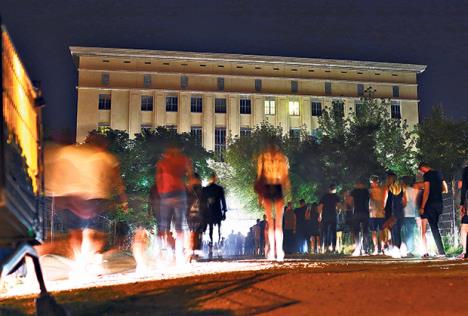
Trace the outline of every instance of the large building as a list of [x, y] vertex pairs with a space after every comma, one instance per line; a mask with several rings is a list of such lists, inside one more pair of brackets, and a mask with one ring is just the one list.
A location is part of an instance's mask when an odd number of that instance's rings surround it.
[[421, 65], [373, 62], [226, 54], [127, 49], [72, 47], [70, 49], [79, 73], [78, 85], [77, 142], [82, 141], [91, 130], [104, 126], [127, 131], [132, 136], [145, 128], [164, 126], [195, 135], [207, 150], [218, 150], [224, 148], [227, 136], [248, 135], [252, 128], [264, 120], [281, 127], [285, 133], [297, 134], [303, 127], [311, 133], [318, 128], [318, 119], [323, 109], [332, 105], [333, 100], [338, 99], [344, 101], [343, 115], [347, 115], [356, 109], [365, 90], [371, 86], [375, 91], [375, 97], [392, 99], [388, 114], [397, 119], [405, 119], [411, 127], [418, 122], [418, 111], [417, 76], [427, 68]]

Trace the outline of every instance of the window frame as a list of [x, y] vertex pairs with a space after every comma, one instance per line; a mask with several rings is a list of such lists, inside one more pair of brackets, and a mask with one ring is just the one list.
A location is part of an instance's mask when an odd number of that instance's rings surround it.
[[392, 88], [392, 96], [395, 98], [400, 98], [400, 87], [397, 85], [393, 85]]
[[[215, 113], [223, 114], [227, 113], [227, 102], [226, 98], [215, 98]], [[219, 100], [224, 100], [224, 104], [221, 105], [216, 103]], [[223, 111], [219, 111], [220, 109], [221, 106], [223, 109]]]
[[265, 99], [264, 102], [264, 114], [267, 115], [276, 115], [276, 100], [272, 99]]
[[240, 108], [239, 109], [241, 114], [249, 115], [252, 114], [251, 98], [240, 98], [239, 103]]
[[191, 130], [190, 132], [191, 136], [195, 138], [195, 143], [199, 145], [202, 145], [203, 143], [203, 130], [202, 126], [191, 126]]
[[151, 74], [144, 74], [143, 77], [143, 86], [147, 88], [151, 87], [152, 81], [152, 79]]
[[255, 87], [255, 91], [257, 92], [261, 92], [262, 90], [262, 80], [260, 79], [255, 79], [254, 85]]
[[298, 93], [298, 81], [296, 80], [291, 80], [290, 84], [291, 86], [290, 85], [291, 91], [291, 93]]
[[239, 137], [251, 137], [252, 129], [253, 128], [247, 127], [241, 127], [240, 130]]
[[187, 89], [189, 85], [189, 80], [188, 76], [185, 75], [181, 75], [180, 80], [180, 85], [181, 89]]
[[[154, 109], [154, 100], [153, 96], [149, 95], [141, 95], [140, 102], [140, 110], [144, 112], [152, 112]], [[147, 102], [150, 100], [152, 102]], [[143, 101], [146, 100], [145, 102]]]
[[[311, 101], [311, 115], [317, 117], [321, 116], [323, 112], [322, 103], [321, 101], [317, 101], [315, 100]], [[319, 105], [318, 109], [313, 106], [317, 104]]]
[[392, 119], [399, 119], [399, 121], [402, 117], [401, 112], [401, 103], [398, 101], [391, 101], [390, 110], [390, 114]]
[[112, 97], [110, 93], [106, 93], [108, 94], [99, 94], [98, 99], [98, 110], [111, 110], [112, 106]]
[[[215, 127], [215, 152], [218, 153], [223, 153], [226, 149], [226, 128], [224, 127]], [[218, 141], [221, 140], [221, 142]], [[220, 135], [217, 134], [222, 134]], [[223, 135], [224, 133], [224, 137]]]
[[203, 98], [200, 96], [191, 96], [190, 103], [191, 114], [192, 113], [203, 113]]
[[220, 91], [224, 91], [225, 88], [225, 84], [224, 77], [218, 77], [217, 80], [217, 90]]
[[364, 96], [364, 84], [357, 84], [357, 96], [362, 97]]
[[[166, 112], [178, 112], [178, 96], [166, 96]], [[169, 99], [174, 100], [175, 100], [175, 105], [173, 103], [169, 103]], [[174, 108], [171, 108], [171, 106], [173, 107], [175, 106], [175, 110]]]
[[103, 72], [101, 75], [101, 84], [105, 86], [108, 86], [110, 83], [110, 73], [106, 72]]
[[[289, 116], [300, 116], [300, 102], [297, 100], [290, 100], [288, 103], [288, 112]], [[293, 110], [291, 106], [297, 104], [297, 108], [293, 108]], [[296, 110], [298, 111], [295, 111]]]
[[325, 95], [329, 96], [332, 95], [332, 82], [328, 81], [327, 80], [324, 84], [324, 89]]

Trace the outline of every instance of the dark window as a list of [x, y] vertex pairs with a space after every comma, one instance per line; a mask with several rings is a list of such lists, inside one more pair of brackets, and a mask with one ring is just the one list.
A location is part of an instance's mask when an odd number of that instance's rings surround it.
[[202, 111], [202, 97], [191, 97], [191, 112], [197, 113], [201, 113]]
[[141, 124], [141, 129], [142, 131], [146, 130], [147, 131], [151, 130], [152, 126], [151, 124]]
[[218, 78], [217, 79], [217, 88], [219, 91], [223, 91], [224, 89], [224, 78], [220, 77]]
[[166, 111], [171, 112], [177, 112], [178, 110], [178, 97], [174, 96], [170, 96], [166, 97]]
[[147, 96], [143, 95], [142, 97], [141, 95], [141, 111], [153, 111], [153, 96]]
[[356, 102], [355, 105], [355, 111], [356, 117], [362, 117], [364, 110], [364, 106], [362, 102]]
[[255, 91], [260, 92], [262, 89], [262, 80], [260, 79], [255, 79]]
[[151, 75], [149, 74], [145, 74], [143, 78], [143, 81], [144, 87], [150, 87], [151, 85]]
[[201, 145], [202, 143], [202, 128], [200, 127], [193, 127], [192, 125], [191, 130], [191, 134], [194, 138], [197, 145]]
[[104, 85], [108, 85], [110, 81], [110, 74], [108, 73], [102, 73], [101, 78], [101, 83]]
[[321, 116], [322, 114], [322, 106], [321, 102], [316, 101], [312, 101], [311, 104], [311, 108], [312, 116]]
[[249, 99], [240, 99], [240, 114], [251, 114], [251, 100]]
[[109, 94], [99, 94], [99, 98], [98, 107], [99, 110], [110, 110], [111, 108], [111, 95]]
[[226, 113], [226, 99], [224, 98], [216, 98], [215, 101], [215, 113]]
[[251, 128], [241, 128], [240, 131], [240, 137], [250, 137], [251, 135]]
[[224, 128], [215, 128], [215, 152], [218, 153], [222, 153], [225, 151], [226, 145], [226, 129]]
[[392, 101], [391, 104], [391, 118], [396, 119], [401, 119], [401, 109], [400, 102], [396, 101]]
[[291, 93], [297, 93], [298, 91], [298, 82], [294, 80], [292, 80], [291, 83]]
[[344, 103], [340, 101], [337, 101], [333, 102], [333, 112], [335, 116], [336, 117], [340, 117], [338, 118], [344, 117]]
[[110, 128], [110, 124], [107, 122], [99, 122], [98, 125], [98, 129], [100, 129], [101, 130]]
[[399, 86], [393, 86], [393, 97], [397, 98], [401, 97], [400, 96]]
[[357, 95], [360, 96], [364, 96], [364, 85], [362, 84], [358, 84], [357, 87]]
[[332, 93], [332, 86], [331, 82], [325, 82], [325, 95], [331, 95]]
[[177, 126], [175, 125], [167, 125], [165, 126], [168, 131], [175, 134], [177, 133]]
[[301, 129], [293, 128], [294, 129], [290, 129], [290, 138], [293, 139], [299, 140], [300, 139]]
[[180, 81], [180, 85], [182, 89], [184, 89], [188, 88], [188, 77], [186, 76], [181, 76]]

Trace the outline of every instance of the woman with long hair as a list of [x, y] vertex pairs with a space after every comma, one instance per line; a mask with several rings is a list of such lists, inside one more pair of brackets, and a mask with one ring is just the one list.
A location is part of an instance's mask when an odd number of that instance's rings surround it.
[[393, 248], [391, 252], [391, 256], [395, 258], [401, 258], [401, 254], [400, 250], [401, 244], [401, 232], [403, 227], [404, 217], [404, 208], [407, 204], [407, 200], [403, 185], [401, 183], [397, 178], [395, 174], [389, 173], [387, 179], [387, 188], [384, 201], [385, 201], [386, 209], [390, 212], [386, 217], [387, 219], [385, 225], [387, 227], [391, 230], [391, 233]]

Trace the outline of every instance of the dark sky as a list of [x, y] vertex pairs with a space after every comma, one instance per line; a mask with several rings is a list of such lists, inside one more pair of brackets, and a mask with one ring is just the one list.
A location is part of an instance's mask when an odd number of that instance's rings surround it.
[[62, 129], [74, 130], [76, 109], [76, 71], [68, 50], [68, 46], [93, 46], [249, 54], [346, 59], [425, 64], [429, 67], [420, 77], [420, 112], [422, 117], [428, 114], [432, 105], [442, 103], [450, 117], [468, 118], [468, 1], [407, 0], [378, 1], [374, 0], [330, 1], [309, 0], [305, 1], [277, 0], [264, 1], [242, 0], [187, 1], [89, 0], [0, 0], [0, 12], [32, 78], [41, 80], [47, 103], [45, 114], [45, 128], [48, 133]]

